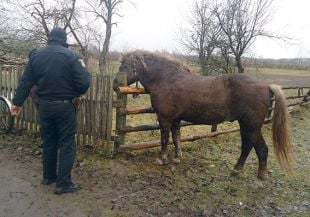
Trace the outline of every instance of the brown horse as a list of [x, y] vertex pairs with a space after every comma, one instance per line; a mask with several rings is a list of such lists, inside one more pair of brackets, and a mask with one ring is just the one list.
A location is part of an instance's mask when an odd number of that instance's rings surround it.
[[[268, 85], [257, 80], [247, 75], [241, 74], [236, 74], [213, 77], [202, 76], [191, 72], [189, 68], [183, 65], [179, 62], [159, 54], [143, 51], [135, 51], [124, 55], [121, 61], [118, 74], [114, 80], [113, 86], [115, 91], [119, 86], [130, 85], [138, 80], [150, 94], [152, 106], [157, 115], [160, 127], [161, 135], [161, 152], [157, 161], [160, 165], [166, 163], [167, 159], [167, 146], [169, 139], [169, 133], [171, 129], [173, 141], [175, 148], [175, 157], [174, 162], [180, 162], [181, 153], [180, 142], [180, 121], [183, 120], [200, 124], [218, 124], [224, 121], [231, 121], [238, 120], [240, 126], [240, 130], [242, 142], [241, 153], [239, 159], [234, 167], [235, 171], [240, 171], [243, 167], [247, 157], [253, 146], [259, 159], [258, 177], [262, 179], [266, 178], [267, 172], [267, 163], [268, 149], [262, 134], [261, 129], [265, 118], [269, 111], [272, 96], [275, 95], [275, 105], [272, 123], [272, 128], [273, 142], [276, 156], [280, 163], [284, 162], [289, 163], [290, 141], [288, 130], [288, 116], [285, 97], [280, 87], [276, 85]], [[124, 72], [127, 76], [127, 84], [120, 84], [118, 76]]]

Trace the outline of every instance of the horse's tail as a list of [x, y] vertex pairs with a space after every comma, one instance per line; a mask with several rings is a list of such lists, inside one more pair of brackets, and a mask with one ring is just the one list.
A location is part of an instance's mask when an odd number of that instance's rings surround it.
[[273, 143], [275, 154], [281, 166], [284, 163], [288, 163], [286, 164], [290, 165], [291, 157], [291, 142], [289, 133], [288, 112], [286, 100], [284, 93], [279, 85], [270, 85], [270, 89], [273, 93], [275, 97], [275, 104], [272, 121], [272, 135]]

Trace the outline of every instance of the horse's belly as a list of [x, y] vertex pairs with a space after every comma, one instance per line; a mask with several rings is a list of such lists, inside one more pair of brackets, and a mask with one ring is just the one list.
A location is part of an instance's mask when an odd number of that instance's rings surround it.
[[209, 125], [222, 123], [222, 122], [226, 120], [222, 119], [216, 119], [200, 118], [181, 118], [181, 120], [182, 120], [193, 123], [198, 124], [205, 124]]
[[228, 120], [230, 121], [234, 119], [230, 117], [230, 116], [226, 109], [201, 109], [195, 108], [197, 109], [194, 109], [190, 112], [185, 112], [182, 116], [181, 114], [181, 119], [190, 122], [200, 124], [217, 124]]

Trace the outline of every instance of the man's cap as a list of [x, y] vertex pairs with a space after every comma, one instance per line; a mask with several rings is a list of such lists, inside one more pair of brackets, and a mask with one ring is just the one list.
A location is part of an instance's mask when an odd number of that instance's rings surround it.
[[67, 38], [67, 34], [65, 30], [59, 27], [56, 27], [52, 29], [50, 33], [48, 38], [48, 42], [57, 42], [64, 46], [67, 46], [67, 42], [66, 44]]

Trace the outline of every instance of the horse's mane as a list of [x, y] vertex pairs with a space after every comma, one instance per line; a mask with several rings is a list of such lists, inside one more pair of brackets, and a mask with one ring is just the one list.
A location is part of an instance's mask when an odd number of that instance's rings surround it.
[[130, 53], [136, 56], [142, 57], [142, 58], [147, 64], [151, 71], [156, 71], [156, 73], [160, 73], [161, 70], [158, 69], [164, 69], [165, 74], [166, 73], [173, 74], [187, 73], [194, 74], [189, 67], [185, 64], [178, 60], [174, 57], [166, 53], [158, 52], [152, 52], [140, 50], [136, 50], [136, 51]]

